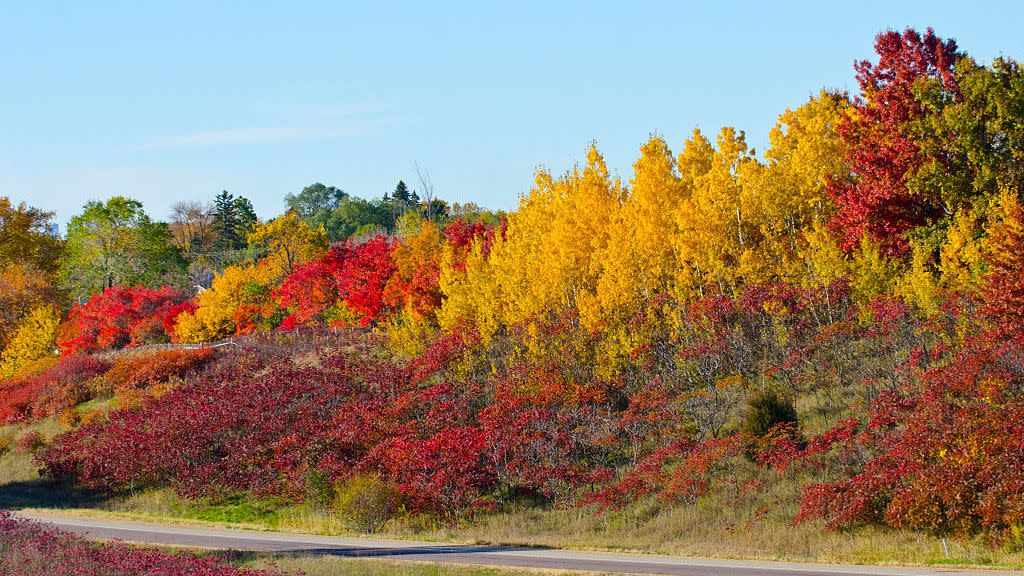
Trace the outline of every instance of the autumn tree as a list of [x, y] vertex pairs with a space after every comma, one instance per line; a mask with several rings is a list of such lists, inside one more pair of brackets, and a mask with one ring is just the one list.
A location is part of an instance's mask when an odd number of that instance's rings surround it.
[[327, 237], [322, 225], [315, 229], [301, 219], [295, 211], [290, 211], [285, 214], [255, 228], [248, 236], [248, 244], [256, 246], [262, 246], [267, 258], [281, 274], [286, 275], [294, 271], [295, 266], [318, 256], [326, 250], [328, 242]]
[[167, 224], [153, 221], [143, 210], [141, 202], [120, 196], [114, 196], [105, 202], [91, 201], [86, 204], [82, 213], [73, 217], [69, 224], [65, 255], [61, 264], [61, 280], [74, 296], [81, 299], [99, 291], [119, 284], [134, 285], [180, 284], [183, 278], [184, 262], [180, 250], [172, 244], [172, 236]]
[[985, 278], [984, 291], [985, 310], [991, 316], [1001, 329], [1013, 334], [1024, 334], [1024, 209], [1017, 194], [1006, 192], [1001, 195], [998, 207], [997, 217], [990, 226], [988, 244], [988, 272]]
[[0, 197], [0, 267], [13, 263], [27, 263], [47, 274], [56, 271], [62, 247], [60, 238], [50, 233], [48, 228], [54, 214], [21, 203], [16, 206], [6, 197]]
[[55, 274], [64, 243], [57, 237], [49, 233], [48, 227], [53, 214], [23, 204], [13, 205], [7, 197], [0, 197], [0, 351], [21, 324], [24, 316], [37, 307], [51, 305], [60, 306], [64, 296], [56, 286]]
[[8, 378], [20, 369], [33, 362], [44, 358], [53, 356], [57, 353], [56, 339], [57, 331], [60, 321], [60, 313], [50, 305], [42, 305], [32, 310], [22, 318], [20, 322], [9, 341], [0, 354], [0, 379]]
[[[936, 106], [943, 106], [961, 97], [955, 74], [957, 63], [962, 56], [954, 40], [942, 40], [929, 29], [923, 35], [908, 28], [903, 33], [888, 31], [877, 35], [875, 46], [879, 59], [876, 65], [863, 60], [855, 65], [861, 93], [853, 102], [851, 112], [839, 126], [839, 133], [851, 148], [850, 166], [854, 179], [834, 181], [830, 191], [838, 209], [831, 224], [832, 230], [841, 237], [844, 248], [856, 247], [862, 235], [880, 243], [885, 254], [905, 254], [910, 250], [906, 232], [934, 222], [955, 209], [935, 189], [924, 195], [907, 186], [920, 172], [945, 168], [948, 158], [940, 151], [935, 151], [920, 142], [934, 134], [920, 134], [921, 122]], [[925, 151], [938, 152], [927, 156]]]

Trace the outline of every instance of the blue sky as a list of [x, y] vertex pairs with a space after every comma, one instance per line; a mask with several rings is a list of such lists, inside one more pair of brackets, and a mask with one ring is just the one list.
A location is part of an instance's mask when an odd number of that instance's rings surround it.
[[873, 36], [883, 28], [932, 27], [982, 61], [998, 56], [1024, 57], [1024, 8], [1013, 2], [764, 2], [568, 3], [542, 2], [468, 3], [302, 2], [26, 2], [2, 0], [0, 4], [0, 194], [57, 212], [61, 228], [86, 200], [121, 194], [141, 199], [152, 216], [165, 219], [174, 200], [211, 198], [223, 188], [250, 198], [264, 218], [283, 210], [283, 196], [317, 180], [365, 197], [380, 196], [401, 178], [413, 183], [416, 163], [429, 172], [440, 198], [509, 209], [528, 188], [539, 165], [560, 173], [582, 157], [587, 143], [595, 140], [614, 171], [628, 179], [638, 149], [651, 132], [662, 134], [677, 151], [694, 126], [714, 134], [722, 124], [745, 130], [752, 145], [762, 149], [778, 113], [824, 88], [853, 89], [853, 60], [871, 57]]

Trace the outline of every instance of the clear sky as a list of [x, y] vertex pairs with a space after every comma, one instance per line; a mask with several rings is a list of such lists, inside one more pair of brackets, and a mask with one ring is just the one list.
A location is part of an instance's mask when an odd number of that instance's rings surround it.
[[638, 149], [652, 131], [665, 136], [676, 151], [695, 126], [713, 134], [724, 124], [745, 130], [751, 144], [762, 149], [778, 113], [824, 88], [853, 89], [852, 61], [871, 57], [873, 36], [884, 28], [933, 27], [981, 61], [1000, 55], [1024, 59], [1024, 9], [1018, 2], [613, 2], [277, 2], [31, 2], [0, 0], [0, 194], [57, 212], [61, 228], [86, 200], [121, 194], [141, 199], [152, 216], [165, 219], [174, 200], [211, 198], [222, 189], [251, 198], [262, 217], [283, 211], [283, 196], [318, 180], [363, 197], [380, 196], [402, 179], [414, 184], [416, 163], [429, 171], [439, 196], [449, 201], [472, 201], [494, 208], [514, 208], [519, 194], [528, 190], [538, 165], [560, 173], [583, 157], [586, 144], [595, 140], [613, 169], [628, 180]]

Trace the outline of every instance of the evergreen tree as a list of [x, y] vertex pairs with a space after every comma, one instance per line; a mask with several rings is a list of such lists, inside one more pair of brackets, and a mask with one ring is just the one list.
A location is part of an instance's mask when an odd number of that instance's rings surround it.
[[225, 190], [215, 197], [215, 208], [214, 213], [217, 231], [220, 236], [220, 240], [222, 248], [227, 249], [233, 249], [238, 245], [239, 241], [238, 231], [239, 227], [238, 208], [232, 194]]
[[244, 197], [240, 196], [233, 201], [237, 223], [236, 227], [237, 239], [236, 248], [244, 248], [247, 244], [247, 235], [252, 232], [258, 223], [258, 219], [251, 201]]
[[400, 180], [398, 183], [392, 196], [392, 200], [402, 205], [407, 205], [410, 201], [410, 193], [404, 181]]

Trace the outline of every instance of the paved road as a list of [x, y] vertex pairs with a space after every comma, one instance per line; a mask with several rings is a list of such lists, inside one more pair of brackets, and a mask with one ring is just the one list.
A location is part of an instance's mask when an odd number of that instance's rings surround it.
[[53, 515], [23, 515], [87, 537], [164, 545], [200, 547], [306, 555], [320, 555], [532, 568], [579, 570], [597, 572], [694, 576], [842, 576], [865, 575], [920, 576], [946, 574], [1012, 574], [1022, 576], [1024, 572], [962, 571], [937, 568], [905, 568], [701, 559], [679, 557], [588, 552], [535, 548], [436, 544], [410, 541], [331, 537], [195, 527], [91, 518], [78, 518]]

